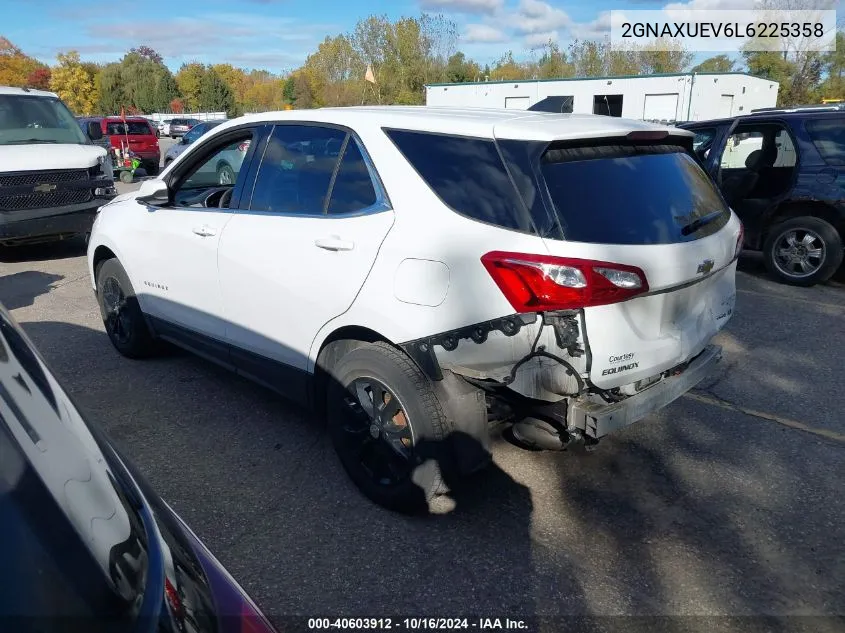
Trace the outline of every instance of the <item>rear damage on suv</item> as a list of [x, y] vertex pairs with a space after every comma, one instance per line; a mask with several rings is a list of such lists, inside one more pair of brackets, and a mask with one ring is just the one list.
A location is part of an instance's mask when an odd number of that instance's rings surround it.
[[[496, 138], [496, 156], [484, 164], [488, 178], [494, 163], [513, 190], [507, 213], [483, 218], [486, 223], [541, 237], [546, 254], [492, 251], [481, 257], [483, 266], [513, 308], [514, 314], [403, 343], [402, 347], [431, 379], [439, 381], [450, 372], [487, 394], [489, 424], [507, 422], [517, 443], [534, 449], [563, 450], [594, 445], [602, 437], [659, 410], [698, 384], [721, 358], [721, 349], [710, 341], [729, 320], [734, 310], [736, 262], [742, 242], [742, 225], [717, 192], [692, 153], [692, 135], [679, 130], [644, 130], [611, 137], [548, 142]], [[458, 210], [434, 166], [448, 160], [455, 136], [429, 142], [423, 156], [420, 143], [408, 142], [405, 132], [387, 132], [398, 148], [448, 207]], [[506, 184], [497, 196], [510, 196]]]

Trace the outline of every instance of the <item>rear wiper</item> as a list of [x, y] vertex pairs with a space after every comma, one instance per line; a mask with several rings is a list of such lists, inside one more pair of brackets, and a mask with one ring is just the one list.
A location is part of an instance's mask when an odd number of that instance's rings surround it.
[[685, 236], [689, 235], [699, 230], [699, 229], [716, 220], [723, 215], [724, 211], [718, 211], [706, 215], [682, 227], [681, 234]]

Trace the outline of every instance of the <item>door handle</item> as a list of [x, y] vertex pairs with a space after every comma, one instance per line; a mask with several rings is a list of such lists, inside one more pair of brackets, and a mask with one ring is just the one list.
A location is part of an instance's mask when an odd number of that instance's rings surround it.
[[316, 246], [323, 249], [333, 251], [350, 251], [354, 249], [354, 242], [342, 239], [336, 236], [331, 236], [333, 237], [318, 239], [314, 242]]
[[191, 231], [195, 234], [204, 237], [212, 236], [216, 235], [216, 230], [210, 227], [204, 225], [200, 227], [194, 227]]

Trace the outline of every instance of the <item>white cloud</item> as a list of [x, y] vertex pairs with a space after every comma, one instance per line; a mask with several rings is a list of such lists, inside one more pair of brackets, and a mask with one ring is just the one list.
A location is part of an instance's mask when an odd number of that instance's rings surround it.
[[459, 13], [478, 14], [492, 14], [501, 9], [504, 5], [504, 0], [420, 0], [420, 5], [423, 10], [448, 11]]
[[545, 45], [550, 41], [557, 42], [559, 38], [559, 35], [557, 31], [550, 31], [546, 32], [542, 32], [529, 34], [524, 39], [524, 43], [526, 47], [532, 49], [541, 47]]
[[502, 31], [494, 27], [484, 24], [468, 24], [464, 32], [461, 36], [462, 41], [466, 43], [502, 43], [508, 41], [508, 36]]
[[521, 0], [517, 12], [505, 17], [506, 23], [519, 33], [528, 34], [546, 33], [571, 26], [573, 22], [567, 13], [560, 9], [553, 7], [549, 4], [540, 0]]

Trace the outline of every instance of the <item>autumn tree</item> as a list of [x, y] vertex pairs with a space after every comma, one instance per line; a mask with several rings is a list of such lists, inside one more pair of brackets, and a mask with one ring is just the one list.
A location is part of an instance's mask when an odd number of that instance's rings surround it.
[[26, 85], [32, 88], [35, 88], [43, 90], [49, 90], [50, 86], [51, 72], [49, 67], [43, 66], [37, 68], [30, 73], [26, 80]]
[[175, 77], [177, 85], [181, 94], [184, 99], [186, 108], [190, 111], [199, 111], [200, 84], [206, 72], [205, 65], [195, 62], [186, 64], [183, 64]]
[[0, 85], [22, 87], [30, 84], [29, 78], [38, 70], [43, 69], [49, 70], [45, 65], [26, 55], [8, 39], [0, 36]]
[[498, 59], [493, 65], [489, 74], [490, 79], [496, 81], [518, 80], [528, 78], [528, 72], [525, 65], [515, 61], [512, 51], [508, 51]]
[[174, 98], [169, 105], [170, 111], [175, 114], [180, 114], [184, 112], [184, 101], [180, 98]]
[[71, 52], [58, 54], [57, 59], [58, 63], [52, 70], [50, 84], [51, 90], [55, 92], [76, 115], [86, 115], [95, 113], [99, 102], [94, 79], [82, 65], [78, 52], [70, 51]]
[[154, 63], [162, 65], [163, 63], [163, 58], [159, 53], [150, 47], [143, 45], [139, 47], [130, 49], [129, 53], [134, 54], [142, 58], [153, 62]]
[[574, 67], [569, 61], [567, 55], [555, 41], [549, 40], [546, 44], [538, 49], [542, 52], [536, 64], [536, 74], [538, 78], [543, 79], [572, 77], [574, 73]]

